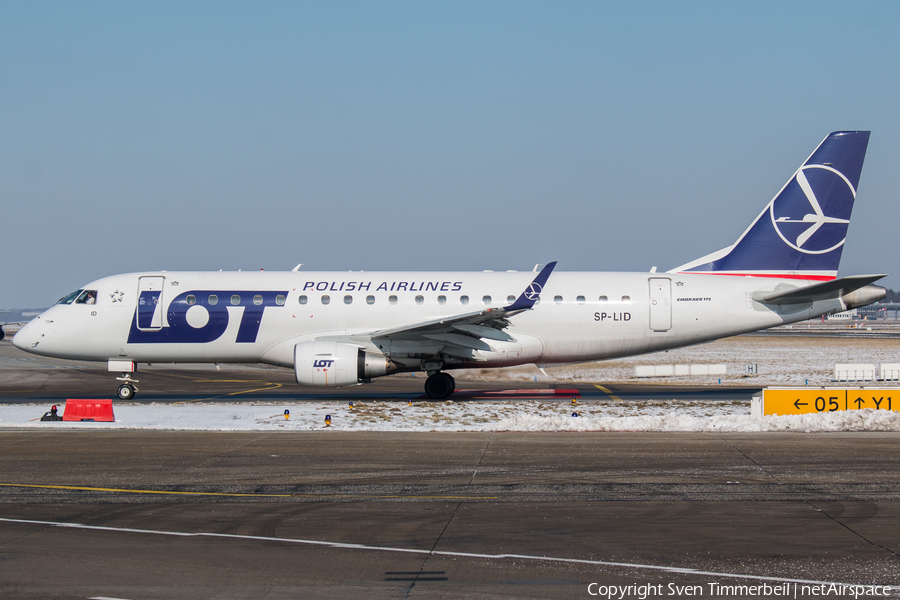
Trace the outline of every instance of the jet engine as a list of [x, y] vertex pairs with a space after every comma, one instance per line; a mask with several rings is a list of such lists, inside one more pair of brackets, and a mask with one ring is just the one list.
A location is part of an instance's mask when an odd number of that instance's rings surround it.
[[320, 387], [339, 387], [368, 382], [372, 378], [386, 375], [397, 370], [397, 366], [388, 359], [384, 354], [368, 351], [356, 345], [331, 341], [316, 340], [296, 344], [294, 351], [295, 380], [301, 385]]
[[841, 299], [846, 304], [847, 310], [867, 305], [878, 301], [886, 297], [887, 292], [884, 287], [873, 285], [866, 286], [844, 295]]

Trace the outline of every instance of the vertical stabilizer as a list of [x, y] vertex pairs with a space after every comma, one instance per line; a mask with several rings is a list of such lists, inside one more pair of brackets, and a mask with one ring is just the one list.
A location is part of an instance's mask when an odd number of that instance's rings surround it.
[[811, 280], [830, 280], [836, 277], [870, 133], [866, 131], [845, 131], [830, 133], [795, 173], [752, 224], [732, 246], [673, 269], [669, 273], [688, 273], [791, 278]]

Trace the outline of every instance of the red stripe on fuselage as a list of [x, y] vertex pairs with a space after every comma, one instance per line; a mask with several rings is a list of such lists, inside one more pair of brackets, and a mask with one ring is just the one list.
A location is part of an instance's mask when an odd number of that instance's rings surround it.
[[686, 272], [679, 272], [679, 274], [689, 274], [716, 275], [725, 276], [748, 277], [758, 277], [817, 281], [831, 281], [836, 279], [836, 276], [818, 275], [790, 274], [760, 273], [715, 272], [696, 272], [688, 271]]

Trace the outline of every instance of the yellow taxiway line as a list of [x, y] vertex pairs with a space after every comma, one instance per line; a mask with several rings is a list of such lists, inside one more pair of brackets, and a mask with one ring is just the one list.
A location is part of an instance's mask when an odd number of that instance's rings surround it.
[[458, 500], [497, 500], [499, 496], [461, 496], [439, 495], [388, 495], [366, 494], [272, 494], [250, 493], [198, 492], [151, 490], [77, 486], [0, 483], [0, 487], [13, 487], [38, 489], [84, 491], [120, 493], [169, 495], [200, 496], [241, 497], [324, 498], [355, 499], [435, 499]]
[[613, 394], [611, 390], [606, 387], [603, 386], [595, 383], [595, 387], [599, 389], [605, 393], [609, 395], [609, 397], [616, 401], [621, 402], [622, 402], [621, 397], [620, 399], [617, 395]]

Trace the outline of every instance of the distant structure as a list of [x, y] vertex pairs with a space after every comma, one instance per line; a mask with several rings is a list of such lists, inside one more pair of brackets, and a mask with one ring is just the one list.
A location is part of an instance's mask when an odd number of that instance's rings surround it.
[[900, 303], [878, 303], [865, 307], [856, 309], [859, 318], [867, 320], [895, 320], [900, 319]]
[[827, 316], [827, 320], [832, 321], [863, 320], [900, 320], [900, 303], [879, 303], [864, 307], [850, 310], [833, 314]]
[[858, 314], [858, 309], [853, 309], [846, 311], [832, 314], [827, 316], [827, 320], [832, 321], [852, 320], [860, 318]]

